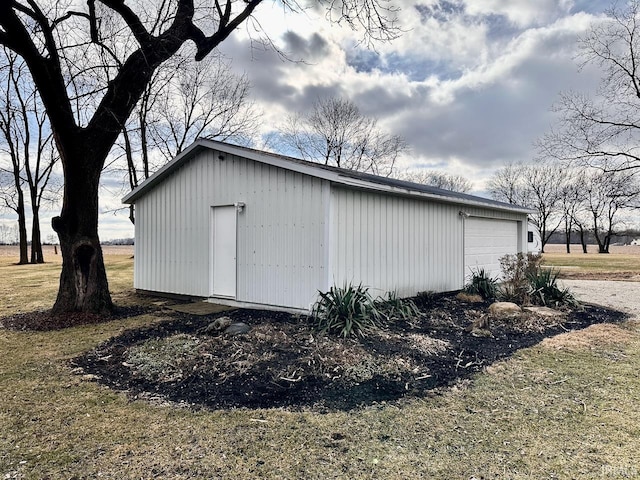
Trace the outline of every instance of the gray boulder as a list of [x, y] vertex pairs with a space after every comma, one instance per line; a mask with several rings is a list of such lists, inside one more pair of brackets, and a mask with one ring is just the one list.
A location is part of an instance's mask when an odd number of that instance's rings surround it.
[[242, 322], [236, 322], [238, 323], [233, 323], [227, 327], [224, 331], [225, 335], [233, 336], [248, 333], [252, 327]]

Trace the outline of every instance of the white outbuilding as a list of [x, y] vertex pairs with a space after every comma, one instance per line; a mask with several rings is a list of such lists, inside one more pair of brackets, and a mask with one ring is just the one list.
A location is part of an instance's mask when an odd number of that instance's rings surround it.
[[141, 291], [200, 297], [219, 303], [266, 308], [308, 309], [320, 291], [348, 283], [368, 285], [374, 295], [394, 291], [401, 296], [411, 296], [421, 291], [452, 291], [462, 288], [472, 269], [481, 267], [493, 275], [499, 275], [499, 257], [527, 250], [527, 209], [474, 196], [428, 186], [336, 168], [219, 142], [200, 139], [122, 199], [126, 203], [136, 205], [134, 287]]

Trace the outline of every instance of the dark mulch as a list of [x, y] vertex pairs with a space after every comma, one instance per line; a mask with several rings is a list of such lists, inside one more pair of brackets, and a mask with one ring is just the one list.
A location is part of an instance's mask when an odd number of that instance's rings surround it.
[[[571, 312], [562, 323], [524, 317], [519, 321], [494, 322], [491, 326], [492, 337], [477, 337], [466, 331], [470, 323], [481, 316], [487, 305], [471, 305], [460, 301], [451, 295], [440, 295], [421, 305], [422, 317], [411, 322], [397, 320], [380, 332], [361, 339], [344, 339], [319, 335], [312, 330], [309, 318], [256, 310], [238, 310], [229, 314], [234, 320], [248, 323], [253, 329], [247, 334], [233, 337], [207, 335], [201, 330], [221, 314], [204, 317], [172, 314], [172, 319], [147, 328], [124, 332], [72, 362], [79, 372], [96, 375], [100, 383], [128, 392], [133, 397], [154, 396], [194, 406], [216, 409], [237, 407], [258, 408], [282, 407], [293, 408], [310, 407], [320, 410], [346, 410], [383, 401], [393, 401], [408, 396], [422, 396], [439, 387], [447, 386], [472, 375], [497, 360], [510, 356], [519, 349], [535, 345], [543, 339], [570, 330], [581, 329], [596, 323], [621, 321], [625, 314], [596, 306], [586, 306], [584, 310]], [[174, 351], [168, 360], [161, 355]]]

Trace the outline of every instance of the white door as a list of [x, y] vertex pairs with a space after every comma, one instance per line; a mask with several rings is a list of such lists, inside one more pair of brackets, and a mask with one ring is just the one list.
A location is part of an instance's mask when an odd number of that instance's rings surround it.
[[237, 233], [236, 226], [236, 210], [235, 206], [211, 207], [211, 251], [210, 256], [211, 262], [210, 269], [211, 275], [210, 284], [211, 286], [210, 291], [213, 296], [221, 296], [235, 298], [236, 294], [236, 237]]
[[465, 265], [465, 282], [471, 276], [471, 272], [480, 269], [484, 269], [486, 273], [492, 277], [499, 277], [501, 273], [499, 258], [508, 254], [516, 254], [518, 250], [518, 222], [514, 221], [472, 217], [465, 219], [464, 249]]

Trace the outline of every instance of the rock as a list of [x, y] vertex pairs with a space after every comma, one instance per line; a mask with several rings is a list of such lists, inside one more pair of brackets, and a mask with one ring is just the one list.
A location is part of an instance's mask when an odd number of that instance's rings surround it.
[[250, 331], [251, 327], [243, 322], [239, 322], [237, 323], [233, 323], [227, 327], [224, 331], [225, 335], [233, 336], [246, 333]]
[[559, 318], [567, 316], [565, 313], [545, 306], [529, 306], [523, 308], [524, 311], [532, 313], [541, 317], [550, 318]]
[[523, 311], [517, 304], [510, 302], [495, 302], [488, 307], [489, 314], [499, 317], [517, 316]]
[[219, 333], [227, 329], [233, 322], [231, 318], [226, 316], [218, 318], [211, 323], [206, 327], [201, 330], [202, 333], [214, 335]]
[[84, 381], [95, 381], [99, 380], [99, 376], [92, 374], [84, 374], [86, 375], [82, 375], [81, 379]]

